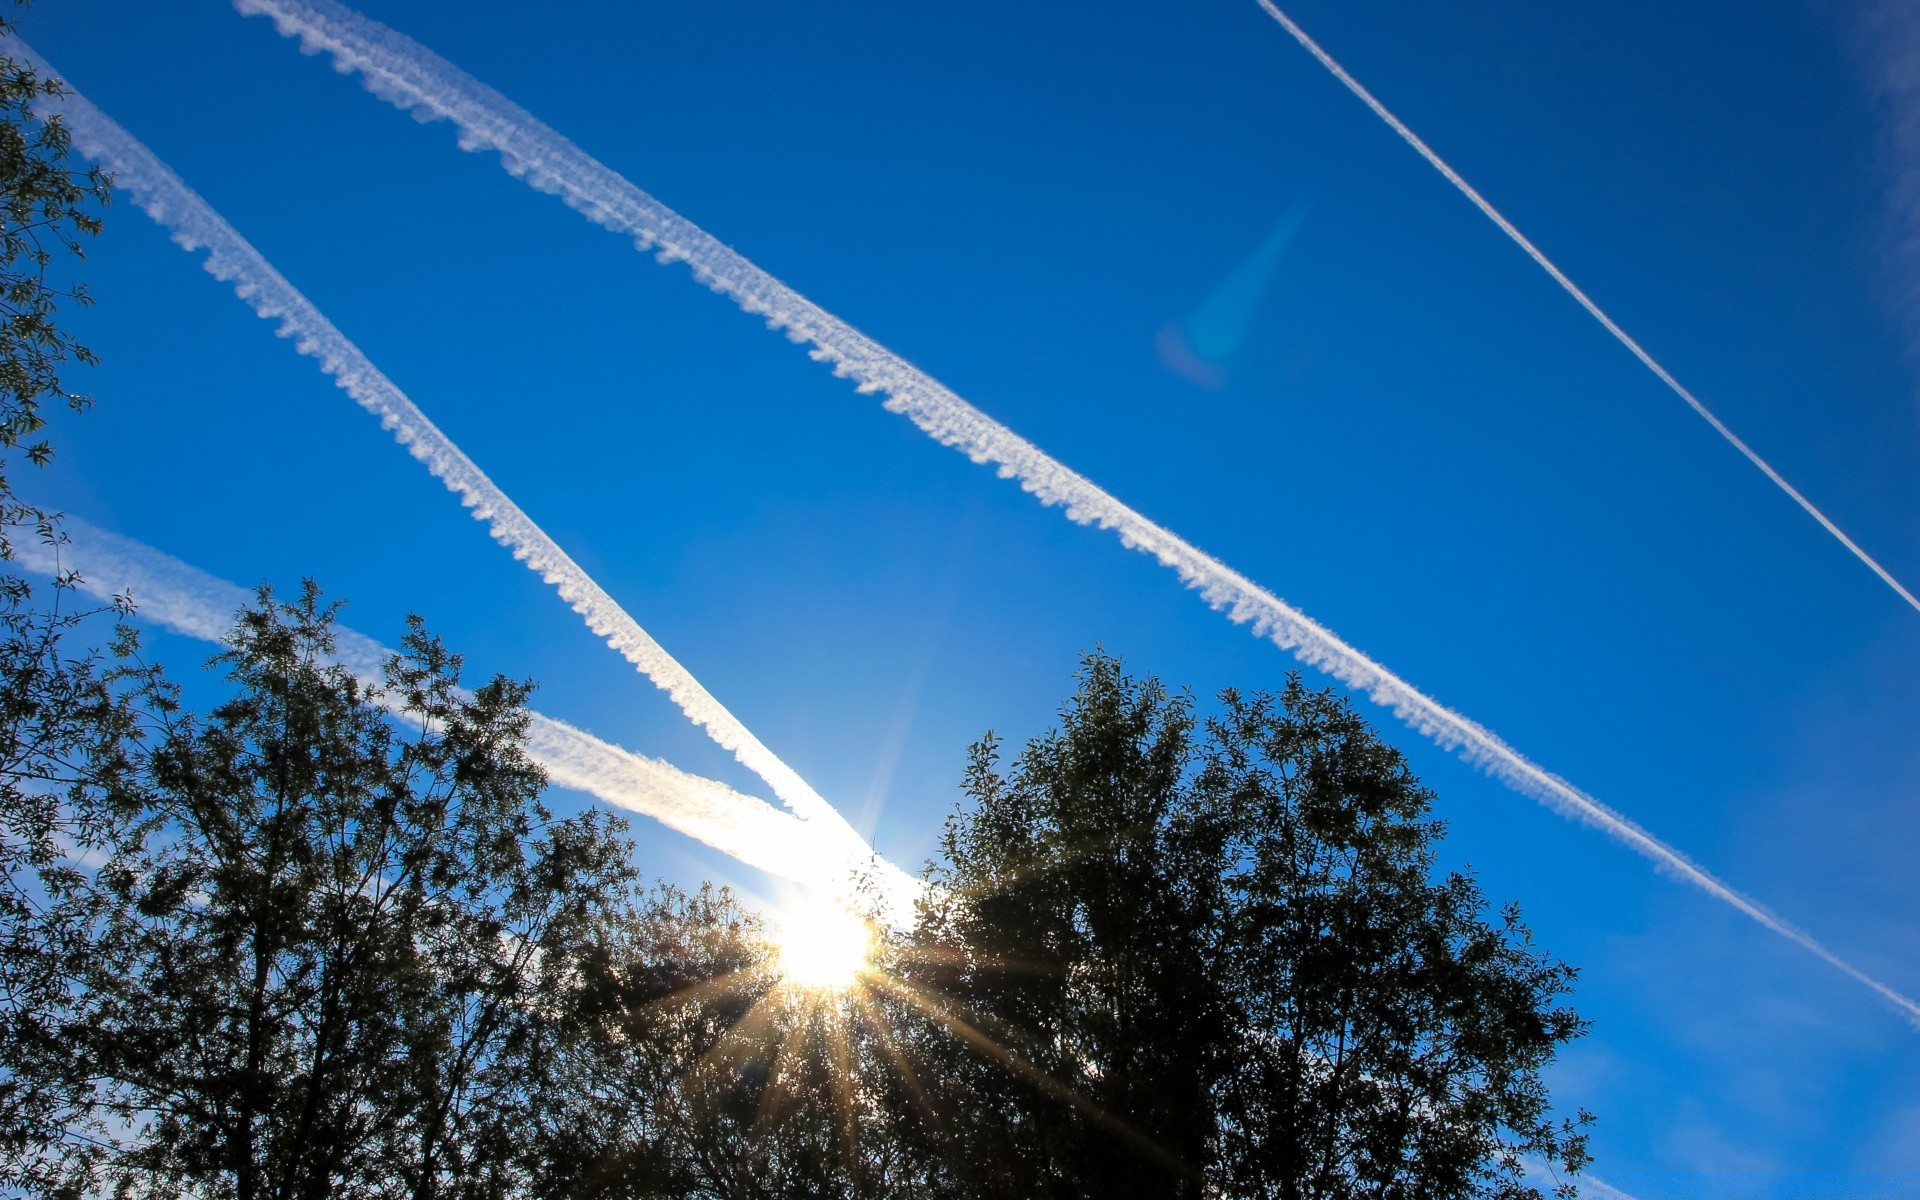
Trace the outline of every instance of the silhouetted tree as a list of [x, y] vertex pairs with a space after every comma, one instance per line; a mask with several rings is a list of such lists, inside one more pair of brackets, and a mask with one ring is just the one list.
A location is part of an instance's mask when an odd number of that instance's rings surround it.
[[930, 903], [894, 965], [917, 1010], [934, 1016], [913, 1037], [915, 1052], [940, 1091], [939, 1187], [952, 1195], [1010, 1197], [1268, 1197], [1298, 1199], [1528, 1197], [1523, 1159], [1544, 1160], [1571, 1174], [1585, 1163], [1584, 1114], [1555, 1122], [1540, 1072], [1586, 1026], [1563, 1002], [1576, 972], [1534, 948], [1513, 906], [1493, 913], [1469, 876], [1435, 868], [1442, 824], [1430, 817], [1431, 794], [1342, 698], [1291, 681], [1278, 695], [1224, 693], [1220, 715], [1198, 724], [1191, 701], [1094, 653], [1058, 729], [1031, 742], [1006, 771], [993, 737], [975, 746], [964, 786], [971, 804], [948, 821]]
[[88, 1186], [143, 1194], [267, 1200], [347, 1196], [468, 1197], [526, 1192], [530, 1175], [524, 1134], [553, 1089], [552, 1050], [563, 1037], [580, 941], [629, 895], [634, 874], [616, 822], [599, 812], [556, 821], [538, 799], [545, 777], [522, 753], [525, 687], [498, 678], [468, 695], [458, 687], [459, 660], [415, 623], [378, 689], [330, 663], [333, 612], [310, 585], [296, 603], [276, 603], [263, 591], [219, 656], [233, 694], [203, 719], [167, 711], [139, 773], [142, 810], [91, 871], [100, 907], [58, 1038], [89, 1067], [68, 1142], [90, 1148]]

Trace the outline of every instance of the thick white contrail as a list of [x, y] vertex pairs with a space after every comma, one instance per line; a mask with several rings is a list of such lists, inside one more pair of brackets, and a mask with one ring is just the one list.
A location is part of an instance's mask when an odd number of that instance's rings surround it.
[[1152, 554], [1219, 611], [1389, 708], [1408, 725], [1524, 794], [1605, 831], [1671, 873], [1712, 895], [1875, 991], [1920, 1026], [1920, 1004], [1857, 969], [1801, 930], [1713, 876], [1631, 821], [1520, 755], [1490, 731], [1437, 703], [1262, 587], [1127, 506], [963, 400], [937, 381], [808, 300], [602, 164], [502, 96], [411, 40], [330, 0], [234, 0], [242, 13], [270, 15], [283, 35], [298, 36], [307, 53], [329, 53], [342, 73], [360, 72], [372, 92], [424, 120], [448, 118], [468, 151], [497, 150], [505, 169], [667, 262], [685, 261], [699, 280], [784, 333], [867, 393], [884, 393], [886, 409], [905, 415], [930, 436], [1013, 479], [1046, 505], [1062, 505], [1069, 520], [1114, 530], [1126, 546]]
[[[687, 773], [667, 763], [624, 750], [564, 722], [532, 712], [525, 747], [554, 784], [589, 794], [605, 803], [649, 816], [746, 864], [814, 889], [842, 895], [856, 876], [871, 870], [895, 913], [910, 913], [921, 886], [897, 867], [862, 852], [851, 854], [843, 837], [713, 780]], [[236, 613], [255, 601], [250, 593], [136, 541], [96, 528], [70, 515], [59, 526], [69, 541], [54, 548], [31, 538], [16, 542], [17, 558], [28, 569], [50, 576], [66, 571], [79, 572], [78, 589], [104, 602], [124, 593], [134, 599], [140, 619], [190, 637], [218, 643], [231, 633]], [[367, 684], [380, 684], [391, 651], [351, 629], [335, 628], [335, 660]]]
[[1270, 0], [1256, 0], [1262, 8], [1350, 92], [1361, 101], [1516, 244], [1613, 337], [1738, 452], [1913, 608], [1920, 611], [1920, 600], [1733, 431], [1628, 334], [1529, 239], [1417, 135], [1323, 49], [1299, 24]]
[[[387, 429], [488, 527], [492, 536], [557, 590], [590, 627], [673, 699], [690, 719], [763, 779], [795, 813], [824, 827], [840, 826], [849, 839], [860, 840], [838, 812], [764, 745], [673, 658], [293, 286], [207, 204], [141, 143], [70, 88], [48, 107], [61, 113], [80, 151], [113, 172], [116, 184], [186, 250], [206, 250], [205, 270], [233, 287], [260, 317], [278, 320], [279, 330]], [[7, 52], [30, 60], [52, 75], [52, 69], [19, 39], [6, 39]]]

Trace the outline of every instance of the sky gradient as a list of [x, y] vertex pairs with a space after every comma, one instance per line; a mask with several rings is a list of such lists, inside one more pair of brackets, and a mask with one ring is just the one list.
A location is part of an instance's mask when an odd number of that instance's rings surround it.
[[[1920, 910], [1912, 884], [1920, 620], [1738, 458], [1251, 4], [982, 6], [908, 13], [874, 3], [512, 7], [485, 3], [366, 5], [1010, 426], [1903, 990], [1919, 988]], [[1098, 643], [1196, 693], [1275, 684], [1293, 663], [1201, 606], [1164, 572], [941, 449], [706, 291], [391, 110], [225, 5], [47, 0], [22, 25], [34, 45], [210, 200], [757, 734], [900, 862], [930, 854], [971, 738], [1036, 734], [1068, 691], [1075, 653]], [[1319, 4], [1293, 14], [1739, 432], [1898, 576], [1920, 576], [1911, 261], [1900, 252], [1902, 113], [1878, 98], [1888, 59], [1864, 12], [1797, 4], [1615, 7], [1592, 13]], [[320, 579], [376, 638], [418, 610], [482, 671], [535, 677], [541, 709], [633, 749], [755, 791], [743, 774], [494, 544], [354, 406], [130, 207], [118, 209], [89, 266], [100, 304], [78, 323], [102, 357], [95, 414], [66, 427], [42, 499], [235, 581]], [[1620, 849], [1476, 774], [1372, 710], [1440, 794], [1450, 856], [1526, 909], [1542, 943], [1585, 969], [1579, 1003], [1596, 1027], [1556, 1074], [1562, 1099], [1600, 1113], [1596, 1171], [1654, 1197], [1674, 1173], [1920, 1171], [1920, 1036], [1859, 987]], [[1309, 200], [1217, 388], [1168, 367], [1158, 346]], [[765, 880], [663, 829], [638, 827], [650, 872], [766, 890]], [[184, 671], [202, 648], [153, 639]]]

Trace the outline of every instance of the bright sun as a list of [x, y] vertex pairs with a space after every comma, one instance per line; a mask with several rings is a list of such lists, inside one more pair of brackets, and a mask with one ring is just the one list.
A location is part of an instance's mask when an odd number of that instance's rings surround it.
[[788, 983], [815, 991], [834, 992], [849, 988], [870, 963], [874, 948], [871, 931], [864, 919], [837, 905], [813, 901], [787, 904], [775, 918], [773, 932], [780, 974]]

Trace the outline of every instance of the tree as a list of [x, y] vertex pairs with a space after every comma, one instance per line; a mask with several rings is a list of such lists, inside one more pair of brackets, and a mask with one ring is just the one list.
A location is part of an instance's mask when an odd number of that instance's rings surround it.
[[[71, 606], [71, 577], [56, 578], [49, 602], [37, 601], [25, 579], [0, 573], [0, 866], [6, 874], [0, 888], [0, 1177], [28, 1190], [59, 1190], [75, 1161], [47, 1149], [77, 1146], [66, 1138], [83, 1067], [56, 1033], [70, 1013], [72, 970], [84, 960], [101, 901], [83, 864], [123, 826], [140, 716], [136, 704], [152, 674], [136, 660], [131, 633], [114, 629], [107, 650], [74, 649], [67, 643], [96, 613]], [[68, 135], [57, 117], [43, 117], [38, 104], [60, 92], [60, 84], [0, 53], [0, 561], [11, 561], [16, 535], [58, 542], [56, 525], [14, 491], [16, 458], [43, 467], [53, 455], [43, 431], [50, 403], [82, 410], [89, 400], [62, 384], [61, 369], [70, 362], [92, 363], [92, 353], [56, 321], [61, 304], [89, 304], [84, 286], [60, 282], [61, 259], [82, 257], [83, 241], [99, 231], [97, 208], [109, 198], [106, 179], [70, 165]], [[12, 32], [12, 20], [0, 16], [0, 38]]]
[[539, 800], [545, 777], [522, 753], [527, 687], [497, 678], [468, 695], [458, 687], [459, 660], [414, 622], [382, 685], [370, 687], [330, 661], [334, 611], [310, 584], [295, 603], [278, 603], [263, 589], [219, 656], [233, 695], [202, 719], [169, 711], [140, 770], [142, 810], [92, 876], [107, 902], [90, 932], [88, 961], [56, 1037], [91, 1068], [71, 1139], [90, 1148], [88, 1186], [146, 1194], [272, 1200], [341, 1196], [486, 1197], [524, 1190], [529, 1168], [523, 1134], [552, 1089], [551, 1058], [575, 981], [576, 943], [631, 891], [629, 848], [614, 821], [598, 811], [557, 821]]
[[[27, 64], [0, 54], [0, 559], [12, 558], [9, 534], [18, 527], [38, 525], [43, 514], [17, 496], [10, 473], [16, 451], [34, 466], [44, 466], [54, 453], [48, 441], [34, 440], [46, 424], [45, 406], [52, 400], [78, 411], [90, 404], [88, 397], [63, 386], [59, 370], [69, 361], [92, 364], [94, 354], [54, 320], [62, 302], [84, 306], [92, 302], [83, 284], [62, 286], [53, 275], [57, 255], [84, 258], [83, 238], [96, 235], [101, 225], [95, 209], [109, 199], [109, 181], [97, 170], [76, 171], [69, 163], [69, 135], [57, 116], [42, 118], [35, 105], [62, 92], [60, 81], [42, 77]], [[0, 38], [12, 34], [12, 21], [0, 16]]]
[[1469, 875], [1435, 867], [1443, 826], [1429, 815], [1433, 796], [1344, 700], [1291, 679], [1279, 695], [1224, 693], [1221, 714], [1199, 724], [1191, 701], [1097, 653], [1087, 658], [1058, 730], [1031, 741], [1007, 771], [991, 736], [974, 747], [964, 789], [973, 805], [949, 819], [930, 901], [894, 968], [927, 1015], [914, 1050], [941, 1067], [941, 1189], [966, 1196], [1378, 1198], [1528, 1197], [1523, 1160], [1542, 1159], [1571, 1174], [1585, 1164], [1585, 1113], [1554, 1122], [1540, 1071], [1586, 1025], [1564, 1002], [1576, 972], [1536, 949], [1514, 906], [1493, 913]]

